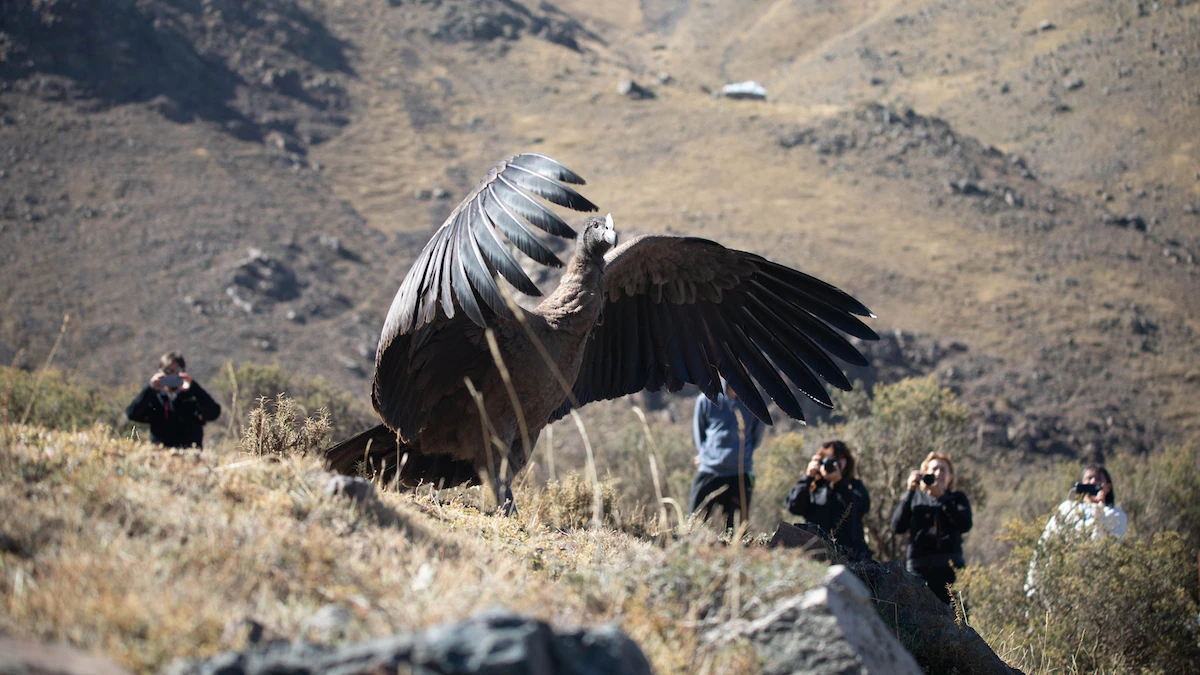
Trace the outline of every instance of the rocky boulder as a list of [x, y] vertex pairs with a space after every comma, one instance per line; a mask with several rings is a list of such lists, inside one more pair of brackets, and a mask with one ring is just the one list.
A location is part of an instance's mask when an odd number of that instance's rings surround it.
[[765, 675], [808, 673], [816, 675], [864, 675], [868, 674], [919, 675], [923, 672], [915, 659], [904, 648], [876, 613], [868, 588], [843, 565], [831, 566], [821, 587], [782, 602], [759, 619], [728, 624], [708, 635], [716, 643], [745, 637], [755, 646], [763, 663], [761, 672]]
[[204, 661], [179, 661], [167, 670], [168, 675], [305, 675], [316, 673], [351, 675], [401, 671], [440, 674], [506, 675], [520, 673], [530, 675], [598, 675], [606, 673], [649, 675], [652, 669], [636, 644], [613, 626], [556, 630], [544, 622], [494, 608], [462, 622], [443, 624], [416, 634], [399, 634], [381, 639], [337, 648], [304, 642], [274, 642], [239, 653], [225, 653]]
[[853, 566], [854, 574], [864, 582], [881, 623], [886, 623], [889, 632], [921, 665], [925, 672], [970, 673], [977, 675], [1012, 675], [1020, 672], [1004, 663], [978, 634], [950, 608], [937, 599], [922, 580], [907, 572], [901, 562], [894, 561], [889, 563], [866, 562]]

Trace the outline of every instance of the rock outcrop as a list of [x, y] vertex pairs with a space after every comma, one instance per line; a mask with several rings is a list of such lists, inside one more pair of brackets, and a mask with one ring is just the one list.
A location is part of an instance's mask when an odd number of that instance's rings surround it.
[[876, 613], [867, 587], [844, 566], [831, 566], [822, 586], [784, 601], [759, 619], [728, 624], [709, 635], [717, 642], [745, 637], [755, 646], [763, 663], [762, 674], [767, 675], [806, 673], [817, 675], [865, 675], [870, 674], [919, 675], [923, 672], [912, 655], [908, 653]]
[[899, 642], [919, 661], [925, 672], [955, 672], [982, 675], [1011, 675], [1021, 673], [1003, 662], [977, 632], [964, 622], [960, 622], [951, 608], [941, 603], [921, 580], [905, 570], [903, 563], [895, 561], [888, 563], [867, 562], [853, 566], [854, 573], [870, 589], [868, 594], [893, 635], [899, 638]]
[[204, 661], [178, 661], [167, 670], [168, 675], [308, 675], [314, 673], [336, 673], [340, 675], [364, 675], [383, 672], [418, 672], [431, 674], [461, 674], [496, 675], [518, 673], [533, 675], [588, 675], [606, 673], [649, 675], [652, 669], [636, 644], [613, 626], [557, 631], [544, 622], [494, 608], [462, 622], [443, 624], [415, 634], [400, 634], [376, 640], [337, 648], [304, 642], [273, 642], [239, 653], [229, 652]]

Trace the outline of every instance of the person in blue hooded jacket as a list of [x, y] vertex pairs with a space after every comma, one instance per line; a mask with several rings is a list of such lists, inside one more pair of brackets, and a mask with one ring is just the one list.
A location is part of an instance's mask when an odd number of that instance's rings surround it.
[[715, 402], [702, 393], [696, 400], [693, 425], [694, 442], [697, 449], [696, 465], [698, 470], [689, 492], [689, 513], [702, 512], [703, 518], [707, 521], [718, 508], [724, 512], [726, 529], [733, 529], [740, 523], [747, 523], [754, 481], [753, 466], [753, 454], [763, 437], [765, 427], [737, 396], [727, 382], [722, 379], [722, 391]]

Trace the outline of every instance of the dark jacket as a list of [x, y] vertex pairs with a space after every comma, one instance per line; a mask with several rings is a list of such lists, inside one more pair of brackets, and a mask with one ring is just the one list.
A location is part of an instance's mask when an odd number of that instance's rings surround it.
[[857, 479], [841, 480], [831, 489], [825, 480], [819, 480], [816, 489], [810, 492], [811, 477], [805, 475], [797, 483], [787, 498], [786, 507], [790, 513], [804, 517], [807, 523], [817, 526], [856, 560], [870, 560], [871, 554], [865, 540], [863, 521], [870, 508], [870, 499], [868, 491], [862, 481]]
[[193, 380], [188, 389], [179, 391], [172, 401], [167, 394], [146, 386], [134, 399], [126, 410], [126, 416], [132, 421], [150, 424], [150, 438], [152, 442], [171, 448], [202, 447], [204, 423], [219, 418], [221, 409], [219, 404]]
[[922, 569], [943, 568], [952, 562], [958, 568], [965, 567], [962, 548], [962, 534], [970, 530], [972, 526], [972, 516], [969, 501], [963, 492], [946, 491], [939, 499], [925, 492], [909, 490], [904, 496], [893, 514], [891, 528], [895, 534], [911, 533], [907, 551], [907, 566], [910, 571]]

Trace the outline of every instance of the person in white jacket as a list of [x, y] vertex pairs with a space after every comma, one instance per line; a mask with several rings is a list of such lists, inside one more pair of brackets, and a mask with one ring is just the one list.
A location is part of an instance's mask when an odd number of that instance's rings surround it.
[[1107, 536], [1123, 539], [1127, 531], [1127, 517], [1124, 511], [1114, 505], [1115, 501], [1112, 481], [1107, 469], [1099, 465], [1090, 465], [1084, 469], [1081, 479], [1072, 490], [1073, 494], [1081, 495], [1082, 499], [1069, 498], [1060, 504], [1055, 515], [1051, 517], [1042, 535], [1042, 540], [1063, 528], [1071, 527], [1096, 539]]
[[[1085, 466], [1080, 481], [1072, 488], [1071, 497], [1061, 503], [1046, 525], [1036, 549], [1042, 550], [1047, 540], [1056, 535], [1071, 530], [1090, 538], [1115, 537], [1122, 541], [1128, 530], [1128, 521], [1125, 512], [1115, 505], [1115, 497], [1111, 476], [1105, 467], [1097, 464]], [[1037, 550], [1034, 558], [1031, 562], [1025, 589], [1030, 597], [1034, 594], [1036, 584]]]

